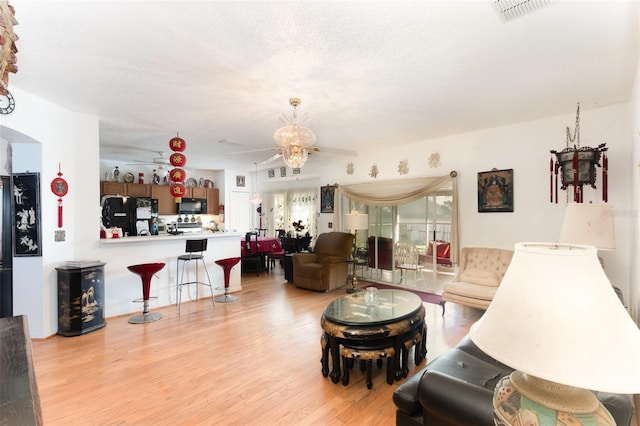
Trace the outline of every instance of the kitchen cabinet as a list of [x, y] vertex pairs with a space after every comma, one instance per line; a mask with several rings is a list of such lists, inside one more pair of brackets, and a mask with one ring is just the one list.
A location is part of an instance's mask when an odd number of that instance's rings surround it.
[[206, 199], [207, 197], [207, 214], [218, 215], [219, 213], [219, 188], [208, 188], [210, 189], [205, 189], [207, 194]]
[[[176, 215], [176, 210], [175, 199], [170, 193], [168, 185], [143, 184], [103, 181], [100, 184], [100, 196], [109, 195], [116, 195], [138, 197], [149, 197], [158, 199], [158, 211], [159, 215]], [[219, 215], [219, 188], [214, 188], [191, 187], [186, 189], [185, 197], [198, 198], [207, 198], [207, 214], [215, 215]]]
[[142, 184], [128, 183], [126, 186], [126, 195], [133, 197], [151, 197], [151, 185], [146, 184]]
[[158, 215], [175, 215], [177, 210], [176, 211], [176, 206], [175, 199], [170, 193], [168, 185], [151, 185], [151, 197], [157, 199], [158, 199]]
[[187, 197], [198, 198], [207, 198], [207, 193], [208, 189], [206, 188], [194, 187], [190, 188], [187, 188]]
[[122, 182], [100, 181], [100, 196], [109, 195], [122, 195], [122, 196], [126, 195], [126, 183]]

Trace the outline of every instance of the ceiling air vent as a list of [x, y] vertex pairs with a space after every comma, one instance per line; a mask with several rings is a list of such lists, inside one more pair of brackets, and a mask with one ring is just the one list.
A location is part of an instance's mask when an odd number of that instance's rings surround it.
[[551, 0], [495, 0], [494, 4], [498, 13], [502, 18], [506, 22], [537, 10], [551, 4]]

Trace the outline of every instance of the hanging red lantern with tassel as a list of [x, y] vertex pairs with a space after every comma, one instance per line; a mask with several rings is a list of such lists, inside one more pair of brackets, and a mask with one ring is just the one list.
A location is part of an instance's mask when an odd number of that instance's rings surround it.
[[[551, 149], [550, 172], [552, 168], [555, 175], [555, 190], [551, 188], [550, 200], [558, 203], [558, 180], [557, 176], [559, 171], [561, 175], [561, 189], [566, 190], [571, 186], [573, 187], [573, 202], [578, 203], [584, 202], [584, 186], [589, 185], [596, 190], [596, 167], [603, 167], [602, 195], [603, 201], [608, 202], [608, 160], [606, 154], [607, 148], [605, 143], [601, 144], [594, 148], [590, 147], [580, 147], [579, 124], [579, 115], [580, 109], [578, 103], [575, 131], [572, 138], [569, 127], [566, 128], [567, 147], [560, 152]], [[602, 156], [602, 166], [600, 162]]]
[[176, 203], [180, 203], [182, 198], [186, 193], [186, 188], [183, 183], [186, 179], [186, 172], [182, 169], [186, 164], [186, 156], [182, 153], [186, 148], [186, 141], [178, 136], [170, 139], [169, 146], [174, 152], [169, 158], [170, 165], [176, 167], [169, 172], [169, 178], [171, 182], [169, 189]]

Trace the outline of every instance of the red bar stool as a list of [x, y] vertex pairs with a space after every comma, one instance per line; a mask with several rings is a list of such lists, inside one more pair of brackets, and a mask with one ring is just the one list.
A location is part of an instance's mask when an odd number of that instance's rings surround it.
[[134, 300], [135, 302], [139, 301], [143, 301], [143, 313], [132, 317], [127, 322], [134, 324], [139, 324], [151, 322], [158, 320], [162, 318], [162, 314], [158, 313], [150, 313], [149, 310], [150, 290], [151, 280], [154, 274], [164, 268], [165, 263], [149, 263], [145, 264], [139, 264], [126, 267], [132, 272], [140, 276], [142, 281], [143, 293], [143, 298], [141, 299]]
[[224, 288], [225, 292], [223, 296], [220, 296], [214, 299], [217, 302], [224, 303], [237, 301], [239, 298], [236, 296], [229, 294], [230, 274], [232, 268], [240, 262], [241, 258], [239, 257], [232, 258], [228, 258], [216, 260], [215, 263], [223, 268], [224, 278]]

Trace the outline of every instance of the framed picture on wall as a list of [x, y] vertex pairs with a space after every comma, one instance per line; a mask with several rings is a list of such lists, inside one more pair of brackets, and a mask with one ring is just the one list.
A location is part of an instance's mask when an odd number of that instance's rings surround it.
[[502, 170], [492, 169], [491, 171], [481, 172], [478, 173], [478, 212], [514, 212], [513, 176], [513, 169], [508, 169]]
[[334, 213], [334, 204], [335, 186], [333, 185], [321, 186], [321, 213]]
[[39, 185], [39, 173], [20, 173], [12, 175], [13, 187], [13, 195], [14, 215], [13, 219], [15, 236], [14, 241], [14, 254], [16, 257], [23, 256], [41, 256], [41, 220], [40, 203], [39, 196], [40, 192]]
[[245, 176], [239, 175], [237, 175], [236, 178], [236, 186], [239, 187], [245, 187]]

